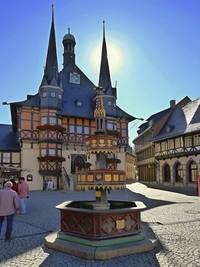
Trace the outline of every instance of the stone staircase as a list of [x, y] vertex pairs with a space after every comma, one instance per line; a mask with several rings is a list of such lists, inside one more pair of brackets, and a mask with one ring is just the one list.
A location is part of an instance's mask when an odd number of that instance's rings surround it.
[[73, 174], [68, 175], [66, 170], [63, 166], [62, 168], [62, 172], [61, 176], [63, 184], [63, 187], [64, 191], [73, 191], [75, 190], [75, 186], [76, 176], [77, 175]]

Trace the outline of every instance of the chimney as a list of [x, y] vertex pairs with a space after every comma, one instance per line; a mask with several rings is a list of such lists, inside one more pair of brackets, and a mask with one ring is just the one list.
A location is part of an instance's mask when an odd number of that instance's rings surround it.
[[170, 100], [170, 108], [174, 108], [176, 104], [176, 100]]

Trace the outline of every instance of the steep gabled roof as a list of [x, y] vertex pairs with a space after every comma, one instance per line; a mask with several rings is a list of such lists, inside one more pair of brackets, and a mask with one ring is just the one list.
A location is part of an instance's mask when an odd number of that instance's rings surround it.
[[20, 151], [20, 143], [19, 145], [17, 134], [12, 131], [12, 125], [6, 124], [0, 124], [0, 151]]
[[45, 68], [44, 73], [44, 77], [41, 85], [43, 85], [47, 82], [49, 84], [51, 83], [53, 79], [56, 81], [56, 85], [57, 85], [58, 69], [57, 57], [56, 44], [55, 29], [54, 22], [54, 18], [53, 5], [52, 7], [52, 18], [50, 34], [49, 39], [47, 55]]
[[103, 21], [103, 41], [102, 45], [101, 60], [100, 68], [99, 81], [99, 87], [102, 87], [105, 91], [110, 90], [112, 93], [112, 89], [110, 74], [108, 58], [107, 53], [107, 49], [105, 35], [105, 25]]
[[200, 98], [197, 99], [193, 101], [190, 101], [184, 106], [177, 105], [173, 110], [173, 111], [168, 120], [163, 127], [159, 134], [155, 136], [154, 141], [156, 141], [168, 138], [175, 136], [181, 135], [192, 132], [199, 131], [200, 131]]

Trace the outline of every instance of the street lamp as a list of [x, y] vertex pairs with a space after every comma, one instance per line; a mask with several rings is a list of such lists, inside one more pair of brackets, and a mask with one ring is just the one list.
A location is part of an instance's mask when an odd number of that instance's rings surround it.
[[5, 101], [6, 102], [2, 102], [2, 105], [9, 105], [11, 103], [9, 103]]

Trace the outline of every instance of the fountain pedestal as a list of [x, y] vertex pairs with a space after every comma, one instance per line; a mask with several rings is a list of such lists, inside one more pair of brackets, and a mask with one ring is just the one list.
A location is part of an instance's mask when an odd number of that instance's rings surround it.
[[74, 255], [88, 259], [108, 259], [114, 257], [128, 255], [137, 252], [141, 252], [148, 251], [154, 248], [156, 244], [156, 239], [148, 228], [141, 224], [141, 218], [140, 213], [146, 206], [141, 202], [109, 201], [110, 207], [109, 209], [93, 210], [92, 207], [94, 202], [90, 201], [86, 202], [72, 202], [68, 202], [65, 202], [57, 206], [61, 213], [60, 220], [60, 231], [51, 234], [45, 238], [45, 242], [48, 247]]
[[126, 184], [126, 178], [125, 171], [117, 168], [117, 164], [121, 162], [116, 156], [119, 150], [118, 143], [118, 137], [114, 135], [109, 134], [106, 127], [107, 120], [102, 97], [103, 91], [98, 87], [96, 98], [96, 108], [94, 114], [96, 125], [96, 130], [95, 134], [90, 136], [86, 141], [87, 149], [87, 153], [96, 155], [96, 164], [95, 169], [91, 170], [86, 169], [77, 173], [77, 189], [82, 190], [94, 189], [96, 192], [96, 201], [79, 201], [65, 202], [57, 206], [60, 211], [60, 231], [50, 235], [45, 238], [45, 242], [47, 246], [73, 255], [89, 259], [107, 259], [118, 256], [122, 256], [131, 254], [135, 252], [142, 252], [150, 250], [154, 248], [156, 241], [146, 228], [141, 226], [141, 211], [146, 208], [142, 202], [120, 201], [106, 200], [106, 192], [112, 189], [118, 189], [125, 188]]

